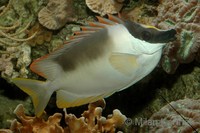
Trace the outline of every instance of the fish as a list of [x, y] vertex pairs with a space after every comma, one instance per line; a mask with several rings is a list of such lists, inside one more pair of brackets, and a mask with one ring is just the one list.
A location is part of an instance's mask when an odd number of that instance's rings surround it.
[[112, 15], [108, 15], [108, 18], [98, 17], [97, 15], [98, 22], [90, 22], [86, 25], [82, 26], [80, 31], [75, 32], [75, 35], [71, 37], [69, 41], [53, 52], [43, 56], [31, 63], [30, 69], [37, 74], [45, 78], [45, 81], [41, 81], [32, 79], [18, 78], [12, 79], [12, 82], [32, 98], [36, 117], [40, 117], [45, 109], [52, 94], [56, 91], [56, 103], [58, 108], [66, 108], [78, 106], [94, 102], [100, 99], [108, 97], [114, 93], [125, 89], [136, 83], [147, 75], [157, 66], [162, 54], [162, 50], [166, 43], [176, 39], [176, 32], [174, 29], [162, 30], [155, 27], [141, 24], [127, 20], [124, 20], [119, 17]]

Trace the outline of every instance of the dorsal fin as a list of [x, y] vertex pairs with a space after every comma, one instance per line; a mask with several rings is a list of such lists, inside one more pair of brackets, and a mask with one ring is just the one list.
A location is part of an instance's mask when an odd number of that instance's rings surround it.
[[95, 32], [96, 31], [77, 31], [73, 33], [76, 35], [80, 35], [87, 34], [91, 34]]
[[[38, 59], [33, 62], [30, 67], [32, 71], [36, 73], [41, 76], [51, 80], [54, 78], [55, 78], [55, 74], [61, 73], [59, 72], [61, 71], [55, 70], [54, 69], [59, 66], [53, 62], [54, 61], [51, 61], [64, 52], [66, 52], [65, 50], [71, 47], [71, 45], [75, 45], [84, 38], [85, 38], [91, 35], [95, 32], [100, 31], [100, 30], [110, 26], [118, 24], [122, 24], [124, 23], [121, 19], [117, 17], [112, 15], [108, 15], [108, 18], [97, 17], [98, 21], [99, 22], [90, 22], [89, 21], [88, 26], [82, 26], [80, 31], [76, 31], [73, 36], [69, 37], [69, 40], [68, 40], [63, 43], [70, 46], [67, 46], [63, 45], [53, 52]], [[49, 66], [46, 66], [47, 65]]]
[[96, 16], [98, 20], [98, 22], [109, 25], [113, 25], [117, 23], [114, 21], [110, 21], [112, 20], [107, 19], [97, 16]]
[[104, 18], [99, 16], [96, 16], [98, 20], [98, 22], [90, 22], [89, 21], [88, 26], [83, 26], [81, 27], [81, 31], [76, 31], [74, 36], [70, 38], [72, 39], [77, 38], [79, 38], [86, 37], [82, 35], [89, 35], [104, 28], [114, 25], [119, 24], [124, 24], [124, 21], [120, 18], [113, 15], [108, 14], [108, 18]]
[[103, 28], [97, 27], [85, 26], [81, 26], [82, 31], [97, 31], [101, 29]]
[[91, 34], [82, 33], [82, 34], [71, 36], [69, 37], [71, 41], [73, 39], [83, 38]]
[[108, 14], [108, 19], [119, 24], [124, 24], [124, 22], [120, 17], [121, 17], [119, 13], [118, 15], [119, 17], [113, 16], [115, 15]]
[[104, 28], [108, 27], [112, 25], [120, 24], [124, 24], [123, 20], [118, 17], [112, 15], [108, 15], [108, 18], [104, 18], [102, 17], [96, 16], [98, 20], [98, 22], [88, 22], [88, 25], [87, 26], [83, 26], [79, 27], [82, 29], [79, 31], [75, 31], [73, 36], [70, 36], [69, 39], [71, 40], [66, 41], [65, 44], [68, 44], [72, 42], [79, 41], [83, 38], [84, 38], [92, 34], [93, 33], [98, 31]]

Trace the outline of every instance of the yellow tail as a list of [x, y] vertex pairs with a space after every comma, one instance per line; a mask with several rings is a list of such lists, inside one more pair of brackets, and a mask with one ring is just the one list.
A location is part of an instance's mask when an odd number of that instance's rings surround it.
[[35, 111], [35, 115], [38, 117], [40, 117], [42, 114], [51, 96], [53, 92], [49, 92], [48, 88], [47, 87], [47, 82], [45, 82], [37, 80], [27, 79], [20, 78], [16, 78], [12, 80], [13, 82], [14, 83], [22, 90], [26, 93], [31, 96], [33, 103]]

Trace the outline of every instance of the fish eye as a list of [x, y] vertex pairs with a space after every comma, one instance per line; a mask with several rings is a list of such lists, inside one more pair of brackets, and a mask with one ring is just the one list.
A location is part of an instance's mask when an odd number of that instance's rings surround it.
[[151, 33], [147, 31], [143, 31], [142, 34], [142, 39], [146, 41], [150, 40], [151, 38]]

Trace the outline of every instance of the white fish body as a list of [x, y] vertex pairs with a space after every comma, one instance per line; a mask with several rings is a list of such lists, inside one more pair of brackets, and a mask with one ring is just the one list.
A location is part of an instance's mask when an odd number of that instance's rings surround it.
[[[75, 71], [67, 72], [62, 71], [60, 77], [55, 79], [55, 83], [52, 83], [58, 88], [54, 88], [54, 91], [58, 90], [58, 89], [77, 94], [79, 93], [81, 97], [86, 96], [86, 97], [95, 95], [111, 93], [129, 86], [136, 82], [148, 74], [157, 64], [161, 56], [161, 49], [164, 44], [159, 44], [155, 45], [151, 44], [146, 48], [154, 46], [155, 50], [155, 53], [149, 55], [144, 53], [145, 51], [139, 51], [134, 49], [134, 42], [130, 39], [134, 38], [130, 34], [125, 28], [124, 26], [119, 24], [108, 28], [111, 43], [113, 44], [112, 50], [108, 50], [105, 55], [89, 63], [81, 64]], [[114, 59], [113, 60], [115, 66], [114, 67], [110, 58], [116, 58], [117, 64]], [[120, 68], [116, 69], [117, 65], [121, 67], [125, 66], [127, 64], [127, 68]], [[127, 58], [132, 59], [132, 62], [129, 62], [129, 60], [122, 60]], [[141, 43], [141, 40], [138, 39], [138, 43]], [[123, 59], [119, 62], [120, 57]], [[121, 69], [121, 72], [118, 70]], [[144, 50], [146, 49], [140, 48]]]
[[40, 116], [47, 104], [53, 92], [57, 91], [57, 106], [60, 108], [64, 108], [82, 105], [88, 103], [93, 102], [111, 95], [112, 94], [117, 91], [125, 89], [138, 81], [150, 73], [159, 62], [162, 52], [163, 43], [149, 43], [132, 36], [126, 26], [122, 24], [114, 24], [89, 35], [81, 40], [65, 46], [46, 57], [37, 61], [33, 62], [32, 67], [35, 71], [39, 73], [47, 79], [45, 82], [27, 79], [14, 79], [13, 82], [32, 97], [36, 115]]

